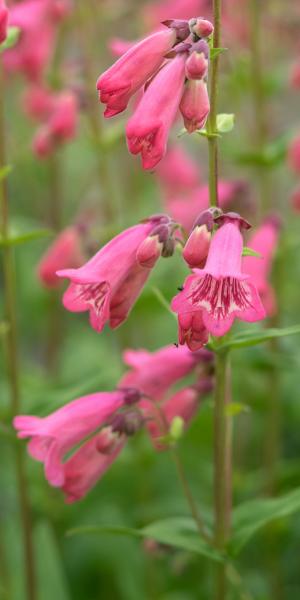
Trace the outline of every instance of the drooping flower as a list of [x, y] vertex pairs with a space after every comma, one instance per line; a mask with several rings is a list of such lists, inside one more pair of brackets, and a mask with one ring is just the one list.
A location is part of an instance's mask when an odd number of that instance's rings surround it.
[[201, 79], [191, 79], [186, 84], [180, 105], [180, 110], [183, 117], [186, 130], [191, 133], [198, 129], [202, 129], [205, 125], [210, 109], [210, 105], [206, 82]]
[[76, 399], [48, 416], [43, 418], [32, 416], [21, 415], [14, 418], [14, 426], [18, 432], [18, 438], [30, 438], [28, 445], [28, 452], [34, 458], [44, 463], [45, 473], [46, 478], [53, 486], [62, 487], [65, 483], [63, 458], [87, 437], [95, 432], [119, 409], [124, 405], [126, 394], [122, 389], [112, 392], [96, 393]]
[[[142, 243], [154, 232], [155, 236], [158, 227], [169, 227], [172, 235], [172, 221], [164, 215], [159, 215], [150, 218], [145, 222], [129, 228], [114, 238], [83, 266], [78, 269], [65, 269], [57, 272], [57, 276], [69, 278], [71, 282], [63, 297], [63, 303], [66, 309], [72, 312], [90, 312], [90, 323], [96, 331], [101, 332], [106, 322], [109, 321], [110, 327], [115, 328], [125, 320], [130, 310], [138, 297], [150, 274], [151, 268], [141, 265], [137, 259], [137, 253]], [[143, 253], [144, 264], [148, 263]]]
[[62, 231], [57, 237], [47, 250], [38, 265], [37, 270], [38, 276], [40, 280], [45, 287], [52, 288], [58, 287], [62, 283], [56, 274], [57, 270], [65, 268], [79, 268], [84, 262], [80, 229], [75, 226], [70, 226]]
[[164, 55], [170, 50], [176, 41], [176, 30], [168, 29], [157, 32], [140, 41], [132, 47], [111, 67], [100, 76], [97, 82], [97, 88], [99, 92], [99, 98], [101, 102], [107, 105], [104, 116], [109, 117], [116, 115], [126, 109], [129, 100], [134, 93], [144, 85], [147, 80], [155, 73], [162, 63], [164, 59]]
[[195, 269], [193, 275], [188, 276], [184, 284], [184, 289], [172, 300], [172, 308], [181, 318], [192, 313], [201, 314], [205, 328], [214, 336], [223, 336], [231, 327], [236, 318], [246, 321], [253, 322], [265, 318], [265, 312], [254, 283], [250, 277], [241, 271], [242, 259], [243, 239], [240, 231], [240, 227], [248, 227], [247, 223], [236, 213], [227, 213], [215, 219], [221, 226], [212, 238], [206, 263], [204, 269]]
[[[52, 154], [58, 147], [74, 138], [76, 134], [78, 115], [78, 104], [76, 96], [71, 92], [62, 92], [52, 98], [52, 102], [49, 102], [49, 113], [45, 116], [45, 120], [34, 136], [32, 145], [35, 153], [39, 158], [45, 158]], [[45, 113], [46, 111], [46, 104], [45, 106]]]
[[5, 0], [0, 0], [0, 44], [2, 44], [5, 40], [7, 36], [8, 18], [8, 10], [6, 5]]
[[151, 169], [155, 167], [165, 154], [169, 132], [175, 118], [183, 92], [185, 75], [185, 53], [178, 55], [164, 66], [161, 69], [154, 78], [141, 99], [135, 112], [128, 122], [126, 128], [126, 134], [129, 151], [133, 154], [141, 153], [143, 166], [144, 169]]
[[211, 360], [212, 354], [204, 349], [200, 353], [194, 354], [184, 347], [177, 348], [175, 345], [164, 347], [152, 353], [145, 350], [128, 350], [124, 352], [123, 357], [124, 363], [133, 368], [121, 378], [120, 387], [132, 387], [138, 389], [144, 394], [156, 400], [162, 399], [169, 388], [193, 370], [199, 362]]
[[274, 290], [269, 282], [269, 278], [272, 266], [274, 256], [278, 243], [280, 225], [278, 219], [274, 217], [270, 217], [256, 230], [250, 238], [248, 244], [250, 248], [260, 254], [260, 258], [249, 256], [244, 257], [242, 263], [242, 270], [250, 276], [251, 280], [255, 285], [262, 301], [264, 307], [268, 316], [274, 315], [276, 311], [276, 299]]

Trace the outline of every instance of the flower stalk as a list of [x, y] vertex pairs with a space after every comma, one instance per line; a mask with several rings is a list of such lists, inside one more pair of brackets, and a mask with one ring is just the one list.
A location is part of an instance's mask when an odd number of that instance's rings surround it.
[[[8, 244], [3, 244], [2, 255], [4, 290], [5, 317], [8, 325], [8, 329], [5, 335], [5, 346], [8, 372], [10, 395], [12, 417], [20, 412], [19, 360], [18, 355], [18, 338], [16, 304], [15, 274], [13, 248]], [[26, 584], [27, 600], [36, 600], [33, 544], [30, 512], [24, 464], [23, 449], [18, 445], [14, 445], [15, 466], [19, 504], [23, 538], [23, 552], [26, 577]], [[9, 236], [9, 207], [7, 181], [5, 177], [0, 180], [1, 237], [5, 241]], [[0, 64], [0, 171], [6, 167], [5, 144], [4, 107], [4, 90], [2, 64]]]
[[[210, 82], [210, 113], [207, 122], [208, 143], [209, 161], [209, 184], [210, 206], [219, 206], [218, 197], [218, 147], [217, 126], [217, 102], [218, 86], [219, 64], [219, 54], [212, 61], [210, 71], [211, 75]], [[214, 28], [212, 48], [220, 48], [221, 32], [221, 0], [213, 0], [213, 6]]]

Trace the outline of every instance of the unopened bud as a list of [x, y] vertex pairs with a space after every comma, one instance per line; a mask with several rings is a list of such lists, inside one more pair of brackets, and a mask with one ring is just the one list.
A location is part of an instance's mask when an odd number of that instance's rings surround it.
[[123, 387], [125, 388], [120, 388], [124, 395], [124, 404], [129, 405], [135, 404], [141, 400], [142, 393], [137, 389], [128, 387], [128, 388]]
[[210, 36], [213, 32], [214, 28], [213, 24], [209, 21], [200, 17], [196, 18], [190, 19], [189, 24], [190, 32], [194, 34], [200, 38], [206, 38]]
[[176, 33], [176, 37], [177, 41], [182, 41], [186, 39], [190, 34], [190, 29], [188, 20], [171, 19], [169, 20], [162, 21], [162, 24], [169, 28], [174, 29]]
[[203, 225], [195, 227], [185, 245], [183, 252], [183, 258], [191, 268], [201, 268], [206, 260], [208, 254], [211, 238], [211, 232], [208, 230], [206, 225]]
[[199, 53], [194, 50], [188, 58], [185, 65], [185, 71], [187, 79], [201, 79], [206, 76], [208, 67], [208, 61], [205, 57], [203, 52]]
[[101, 430], [100, 434], [96, 437], [96, 448], [99, 453], [104, 454], [110, 454], [114, 450], [117, 440], [118, 442], [119, 436], [115, 433], [114, 433], [111, 427], [106, 427]]
[[158, 236], [156, 234], [155, 236], [151, 235], [146, 238], [140, 245], [138, 248], [136, 255], [137, 262], [143, 267], [149, 268], [153, 267], [160, 256], [161, 256], [163, 244], [159, 240]]
[[143, 415], [142, 417], [141, 413], [135, 410], [131, 410], [121, 413], [117, 414], [112, 418], [111, 425], [112, 431], [129, 436], [133, 435], [143, 426], [144, 422]]

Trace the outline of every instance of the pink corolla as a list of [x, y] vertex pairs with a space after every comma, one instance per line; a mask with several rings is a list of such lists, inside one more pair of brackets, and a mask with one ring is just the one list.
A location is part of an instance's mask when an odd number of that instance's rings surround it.
[[291, 169], [297, 173], [300, 173], [300, 136], [298, 133], [297, 135], [291, 142], [288, 149], [288, 162]]
[[148, 79], [153, 76], [164, 60], [164, 56], [172, 47], [176, 41], [176, 31], [173, 29], [167, 29], [155, 33], [142, 40], [129, 49], [117, 62], [100, 76], [97, 82], [97, 88], [99, 92], [99, 98], [101, 102], [107, 105], [104, 115], [106, 117], [111, 117], [125, 110], [132, 95], [145, 84]]
[[187, 192], [189, 190], [193, 190], [200, 182], [200, 170], [197, 164], [180, 145], [173, 145], [168, 150], [165, 156], [158, 165], [155, 173], [167, 196], [171, 196], [175, 194]]
[[80, 228], [76, 226], [70, 226], [61, 232], [47, 250], [40, 261], [37, 268], [38, 277], [44, 286], [50, 288], [60, 287], [59, 286], [61, 282], [56, 273], [57, 270], [67, 268], [79, 268], [84, 262], [82, 246], [82, 238]]
[[[140, 247], [151, 234], [159, 238], [161, 230], [164, 234], [166, 228], [170, 228], [170, 236], [172, 232], [172, 223], [169, 218], [163, 215], [150, 217], [146, 222], [141, 223], [126, 230], [114, 238], [83, 266], [78, 269], [65, 269], [57, 272], [57, 276], [68, 278], [71, 282], [63, 297], [63, 303], [66, 309], [72, 312], [82, 312], [89, 311], [91, 326], [100, 333], [108, 320], [110, 327], [114, 328], [120, 325], [126, 318], [133, 305], [140, 294], [151, 272], [151, 267], [141, 265], [138, 261], [137, 254]], [[143, 252], [143, 265], [147, 264], [145, 252]], [[169, 239], [162, 242], [162, 253], [164, 244], [169, 245]], [[150, 245], [150, 252], [151, 258], [153, 249]], [[153, 259], [150, 265], [153, 266]]]
[[141, 153], [143, 166], [144, 169], [153, 169], [163, 157], [166, 153], [166, 149], [169, 132], [175, 118], [183, 92], [185, 77], [185, 53], [178, 55], [161, 68], [146, 90], [135, 112], [128, 122], [126, 128], [126, 134], [129, 151], [133, 154]]
[[35, 459], [44, 463], [45, 475], [50, 484], [57, 487], [63, 487], [65, 483], [65, 467], [64, 458], [71, 451], [75, 449], [78, 444], [83, 442], [87, 436], [94, 434], [100, 427], [104, 426], [110, 417], [123, 406], [126, 400], [126, 390], [117, 390], [119, 391], [96, 393], [76, 399], [48, 416], [43, 418], [33, 416], [21, 415], [14, 418], [14, 426], [18, 433], [18, 438], [30, 438], [28, 445], [28, 452]]
[[186, 84], [180, 104], [180, 110], [184, 120], [184, 124], [186, 129], [189, 133], [193, 133], [195, 130], [204, 128], [210, 109], [210, 105], [206, 82], [202, 80], [191, 79]]
[[0, 0], [0, 44], [2, 44], [5, 40], [7, 36], [8, 18], [8, 10], [6, 4], [4, 0]]
[[171, 345], [162, 348], [154, 352], [150, 352], [145, 350], [126, 350], [123, 355], [123, 360], [131, 369], [122, 377], [119, 385], [122, 387], [132, 387], [137, 389], [146, 395], [157, 401], [163, 399], [168, 389], [178, 381], [190, 373], [201, 363], [212, 361], [212, 353], [206, 350], [202, 350], [195, 354], [191, 353], [187, 348]]
[[[58, 147], [74, 138], [77, 130], [78, 114], [78, 104], [76, 95], [72, 92], [63, 92], [52, 97], [52, 103], [49, 96], [48, 114], [45, 114], [45, 120], [41, 126], [37, 131], [32, 142], [33, 149], [36, 155], [40, 158], [45, 158], [52, 154]], [[44, 107], [46, 113], [46, 104]]]
[[242, 261], [243, 239], [240, 229], [249, 225], [235, 213], [228, 213], [214, 219], [221, 226], [214, 235], [211, 242], [207, 259], [204, 269], [195, 269], [193, 274], [187, 277], [183, 290], [172, 300], [172, 309], [179, 315], [179, 319], [185, 318], [186, 315], [201, 314], [204, 326], [210, 334], [217, 336], [223, 336], [232, 326], [235, 318], [250, 322], [258, 321], [265, 317], [265, 311], [259, 296], [254, 282], [247, 274], [242, 272]]
[[269, 281], [269, 277], [271, 272], [273, 259], [278, 245], [279, 231], [280, 227], [278, 219], [274, 217], [270, 217], [253, 233], [248, 242], [249, 247], [260, 254], [260, 258], [249, 256], [243, 258], [242, 265], [242, 270], [249, 276], [256, 287], [268, 316], [272, 316], [276, 311], [276, 300], [275, 293]]

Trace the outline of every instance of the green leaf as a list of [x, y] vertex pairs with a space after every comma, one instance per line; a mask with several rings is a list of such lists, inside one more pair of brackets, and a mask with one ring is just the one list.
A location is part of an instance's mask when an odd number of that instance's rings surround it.
[[0, 181], [1, 181], [7, 177], [12, 170], [12, 166], [10, 165], [6, 165], [0, 169]]
[[39, 229], [27, 232], [20, 234], [16, 233], [12, 233], [6, 238], [0, 237], [0, 247], [9, 246], [13, 246], [29, 242], [51, 236], [53, 233], [53, 231], [48, 229]]
[[210, 51], [210, 56], [211, 60], [213, 60], [222, 53], [227, 50], [229, 49], [227, 48], [220, 47], [216, 48], [211, 48]]
[[225, 133], [229, 132], [233, 129], [234, 125], [235, 115], [232, 113], [222, 113], [217, 115], [217, 131], [221, 133]]
[[251, 256], [259, 258], [262, 258], [261, 254], [255, 251], [249, 247], [244, 246], [243, 249], [242, 255], [243, 257], [247, 256]]
[[12, 48], [17, 42], [19, 38], [20, 33], [20, 29], [17, 27], [9, 27], [8, 30], [7, 36], [5, 40], [0, 46], [0, 52], [2, 52], [7, 49]]
[[108, 533], [120, 535], [131, 535], [136, 537], [153, 539], [160, 543], [165, 544], [183, 550], [195, 553], [206, 557], [214, 561], [221, 562], [225, 562], [225, 557], [201, 538], [194, 522], [191, 518], [185, 517], [173, 517], [157, 521], [141, 529], [133, 529], [125, 527], [112, 527], [102, 526], [81, 527], [69, 531], [66, 535], [91, 534], [99, 534]]
[[273, 328], [262, 330], [247, 330], [238, 334], [236, 334], [229, 338], [222, 344], [217, 347], [213, 347], [215, 351], [222, 351], [225, 349], [233, 349], [257, 345], [266, 342], [275, 338], [285, 337], [286, 336], [300, 334], [300, 325], [296, 325], [291, 327], [281, 328]]
[[254, 534], [262, 528], [273, 521], [290, 515], [300, 510], [300, 487], [278, 498], [262, 499], [258, 499], [246, 502], [240, 505], [233, 511], [232, 520], [232, 527], [233, 533], [229, 545], [229, 550], [231, 554], [236, 555]]

